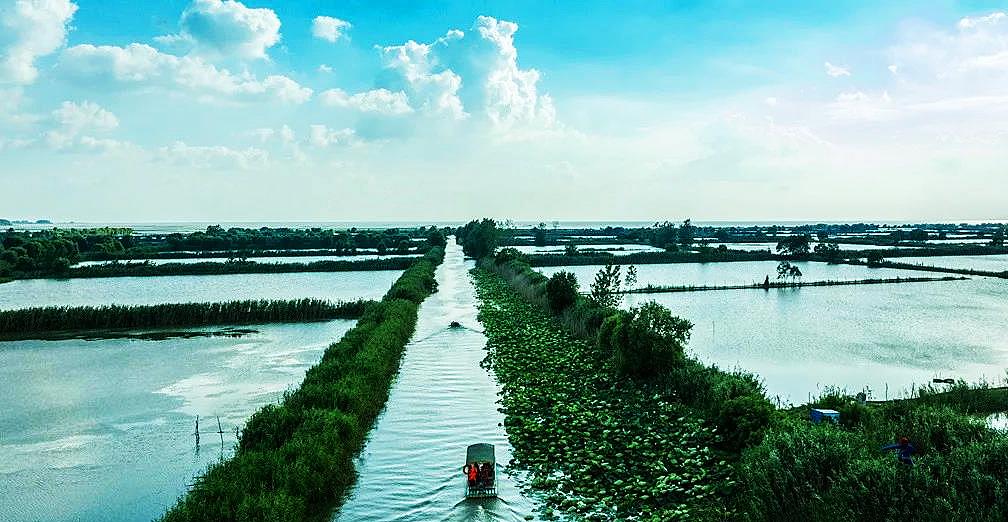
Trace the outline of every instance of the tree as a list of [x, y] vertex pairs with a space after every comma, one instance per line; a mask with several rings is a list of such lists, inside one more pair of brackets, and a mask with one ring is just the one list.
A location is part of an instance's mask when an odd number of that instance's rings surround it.
[[564, 255], [569, 256], [575, 256], [580, 255], [576, 244], [572, 243], [568, 243], [565, 247]]
[[776, 247], [777, 251], [795, 258], [806, 256], [810, 250], [810, 246], [811, 236], [807, 234], [801, 234], [797, 235], [792, 235], [784, 238], [779, 241]]
[[632, 289], [636, 284], [638, 280], [637, 277], [637, 271], [635, 265], [630, 265], [627, 269], [625, 276], [624, 283], [628, 289]]
[[546, 285], [548, 302], [551, 310], [555, 315], [561, 313], [575, 303], [578, 295], [578, 283], [574, 274], [566, 271], [561, 271], [554, 274], [550, 278]]
[[792, 279], [792, 283], [796, 282], [796, 280], [802, 277], [802, 273], [798, 266], [792, 265], [788, 271], [788, 276]]
[[678, 237], [680, 246], [684, 249], [688, 250], [694, 242], [694, 228], [691, 223], [691, 219], [686, 219], [678, 231]]
[[458, 236], [463, 246], [464, 253], [468, 256], [477, 259], [481, 259], [486, 256], [492, 254], [496, 249], [498, 238], [498, 230], [496, 222], [491, 219], [485, 218], [479, 221], [474, 220], [469, 222], [458, 231]]
[[500, 265], [516, 259], [527, 262], [526, 256], [515, 248], [507, 247], [508, 248], [503, 248], [496, 253], [494, 257], [496, 264]]
[[787, 261], [781, 261], [777, 267], [777, 279], [780, 280], [785, 278], [789, 276], [791, 267], [792, 267], [791, 263]]
[[619, 294], [621, 282], [620, 272], [621, 270], [619, 265], [606, 264], [603, 268], [599, 270], [595, 277], [595, 281], [591, 285], [591, 290], [590, 299], [598, 306], [609, 308], [616, 308], [620, 301], [620, 294]]
[[540, 226], [533, 228], [534, 241], [534, 245], [540, 247], [546, 245], [546, 239], [544, 227], [544, 224], [540, 223]]
[[868, 267], [876, 267], [881, 266], [884, 262], [884, 258], [882, 252], [878, 251], [872, 251], [868, 253], [866, 259], [866, 263]]
[[995, 232], [992, 237], [990, 244], [995, 247], [1002, 247], [1004, 243], [1005, 235], [1005, 229], [1003, 226]]
[[689, 338], [692, 325], [688, 320], [675, 316], [665, 307], [655, 302], [650, 302], [625, 312], [616, 330], [610, 333], [610, 342], [612, 346], [616, 367], [622, 374], [646, 378], [658, 375], [676, 366], [682, 360], [684, 348]]
[[814, 252], [825, 259], [830, 263], [836, 263], [840, 257], [840, 249], [838, 243], [828, 242], [820, 242], [815, 245]]

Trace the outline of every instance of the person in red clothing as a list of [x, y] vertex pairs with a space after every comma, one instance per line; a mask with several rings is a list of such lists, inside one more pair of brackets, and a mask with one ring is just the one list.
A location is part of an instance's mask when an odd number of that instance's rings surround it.
[[476, 487], [478, 476], [478, 466], [475, 464], [466, 464], [463, 469], [463, 471], [466, 475], [468, 479], [469, 489], [475, 489]]

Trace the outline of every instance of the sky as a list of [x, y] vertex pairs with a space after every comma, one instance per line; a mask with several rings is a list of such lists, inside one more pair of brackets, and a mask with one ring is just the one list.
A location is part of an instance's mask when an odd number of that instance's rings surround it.
[[204, 0], [148, 2], [117, 0], [0, 0], [0, 218], [94, 221], [462, 220], [480, 216], [528, 220], [797, 220], [944, 221], [1008, 219], [1008, 8], [1004, 2], [787, 2], [513, 1], [509, 2]]

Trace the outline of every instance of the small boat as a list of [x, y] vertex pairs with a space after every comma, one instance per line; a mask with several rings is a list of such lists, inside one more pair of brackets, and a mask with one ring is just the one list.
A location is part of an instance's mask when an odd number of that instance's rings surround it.
[[479, 443], [468, 446], [465, 465], [462, 470], [466, 477], [466, 487], [465, 494], [466, 498], [493, 498], [497, 497], [496, 488], [496, 470], [494, 448], [493, 444]]

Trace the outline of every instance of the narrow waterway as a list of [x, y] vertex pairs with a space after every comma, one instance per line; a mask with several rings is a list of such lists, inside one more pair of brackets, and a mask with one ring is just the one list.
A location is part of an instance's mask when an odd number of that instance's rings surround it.
[[[375, 521], [461, 521], [466, 520], [519, 521], [535, 515], [531, 501], [523, 497], [515, 480], [504, 469], [511, 457], [512, 450], [503, 427], [503, 415], [497, 411], [498, 386], [492, 375], [480, 366], [486, 342], [477, 315], [475, 291], [468, 274], [471, 263], [465, 263], [460, 247], [449, 237], [444, 263], [437, 270], [438, 291], [421, 305], [416, 333], [406, 350], [397, 381], [393, 385], [388, 403], [357, 463], [359, 477], [353, 492], [333, 519], [342, 522]], [[474, 501], [464, 499], [464, 478], [461, 472], [467, 445], [478, 442], [489, 442], [495, 446], [498, 472], [498, 499]], [[448, 329], [450, 321], [458, 321], [464, 328]]]

